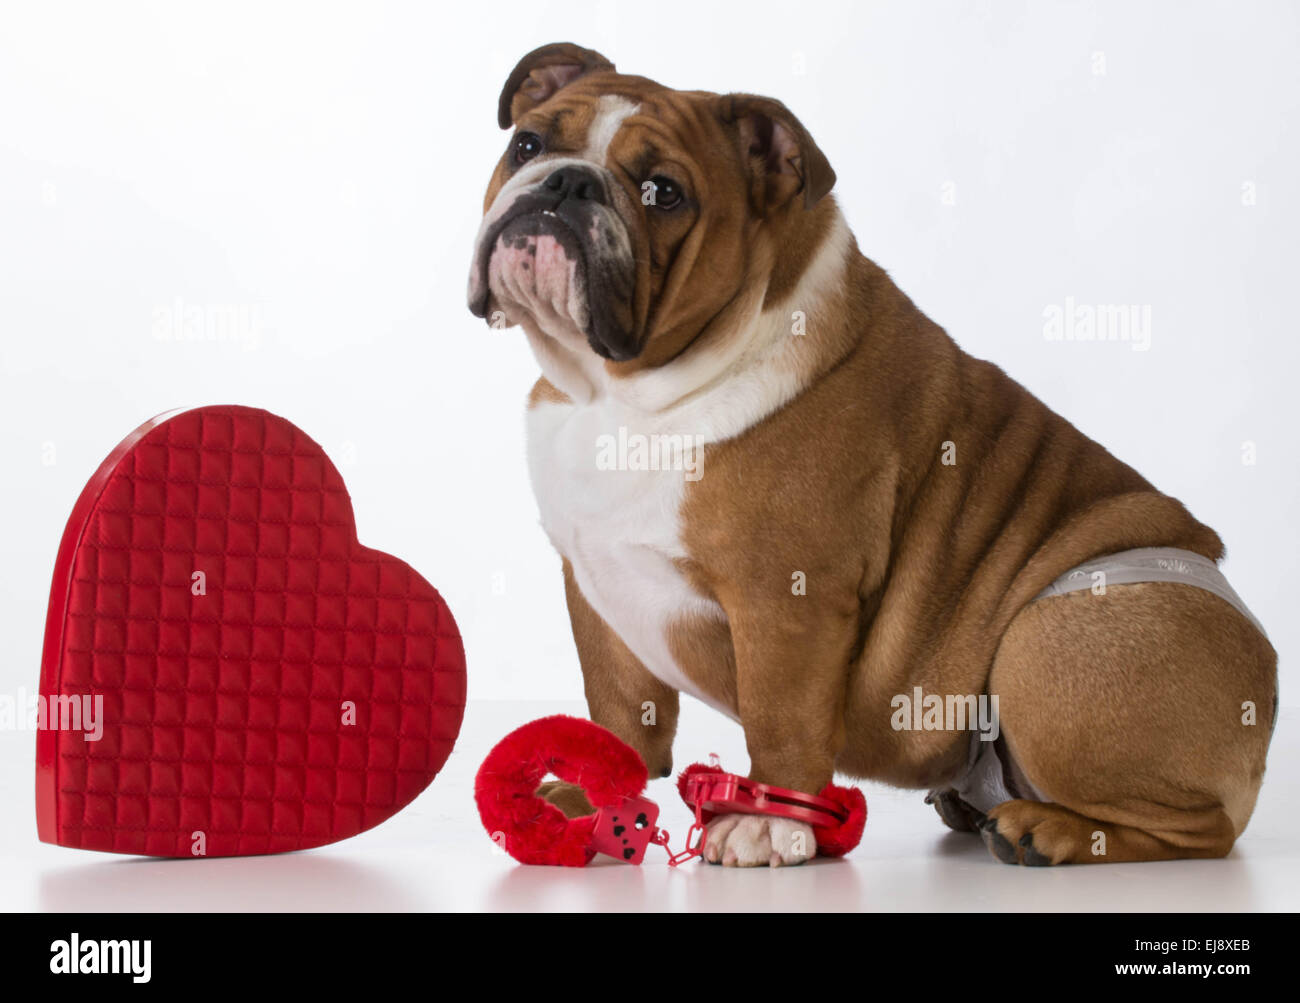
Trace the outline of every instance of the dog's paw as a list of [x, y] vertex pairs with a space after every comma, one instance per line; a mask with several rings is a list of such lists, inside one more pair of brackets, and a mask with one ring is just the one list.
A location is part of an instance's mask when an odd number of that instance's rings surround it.
[[815, 836], [811, 827], [798, 821], [768, 816], [735, 813], [719, 816], [708, 823], [703, 857], [711, 863], [743, 867], [798, 865], [816, 854]]
[[930, 793], [925, 799], [927, 804], [933, 804], [941, 820], [951, 829], [958, 832], [976, 832], [984, 819], [983, 815], [960, 799], [956, 793], [950, 790]]
[[576, 785], [557, 780], [543, 783], [536, 789], [535, 794], [560, 809], [568, 819], [593, 814], [596, 810], [588, 799], [584, 789]]
[[995, 807], [979, 825], [980, 834], [993, 856], [1004, 863], [1031, 866], [1047, 866], [1084, 860], [1091, 828], [1096, 825], [1059, 806], [1014, 799]]

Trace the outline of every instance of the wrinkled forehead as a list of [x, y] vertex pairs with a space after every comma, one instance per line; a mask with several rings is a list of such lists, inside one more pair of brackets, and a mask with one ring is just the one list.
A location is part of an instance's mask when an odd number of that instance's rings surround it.
[[628, 160], [686, 154], [716, 145], [720, 126], [711, 111], [718, 96], [702, 92], [673, 91], [647, 79], [600, 72], [576, 82], [519, 118], [518, 129], [543, 135], [548, 152], [575, 156], [611, 167], [613, 158], [629, 168]]

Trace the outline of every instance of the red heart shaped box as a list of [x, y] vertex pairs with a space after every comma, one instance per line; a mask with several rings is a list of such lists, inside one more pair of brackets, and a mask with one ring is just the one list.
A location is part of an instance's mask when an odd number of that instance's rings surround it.
[[[59, 547], [47, 618], [40, 691], [49, 719], [37, 735], [36, 801], [39, 838], [68, 847], [171, 857], [264, 854], [310, 848], [355, 835], [389, 818], [428, 786], [449, 756], [460, 727], [465, 701], [465, 652], [454, 619], [438, 592], [404, 562], [358, 544], [351, 502], [340, 475], [319, 446], [291, 423], [263, 410], [219, 405], [161, 415], [138, 428], [111, 453], [81, 493]], [[96, 742], [83, 730], [55, 729], [53, 724], [78, 724], [69, 700], [102, 697], [102, 734]]]

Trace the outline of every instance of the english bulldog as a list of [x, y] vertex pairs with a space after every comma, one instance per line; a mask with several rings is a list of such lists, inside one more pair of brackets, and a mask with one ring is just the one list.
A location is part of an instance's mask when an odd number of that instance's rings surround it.
[[[529, 52], [510, 73], [499, 98], [498, 125], [512, 133], [488, 185], [469, 277], [469, 309], [495, 327], [521, 326], [543, 372], [528, 398], [528, 460], [542, 524], [562, 560], [564, 586], [591, 717], [637, 749], [653, 775], [670, 775], [680, 693], [688, 693], [742, 724], [754, 780], [815, 794], [837, 773], [924, 791], [949, 827], [980, 833], [996, 860], [1031, 865], [1225, 856], [1255, 807], [1276, 711], [1276, 651], [1216, 567], [1224, 548], [1215, 532], [988, 362], [967, 355], [860, 252], [832, 193], [837, 176], [805, 126], [777, 99], [680, 90], [619, 72], [602, 54], [564, 42]], [[816, 853], [813, 833], [801, 823], [746, 813], [714, 818], [704, 839], [706, 860], [734, 866], [796, 865]], [[543, 792], [571, 815], [591, 810], [581, 792], [550, 785]]]

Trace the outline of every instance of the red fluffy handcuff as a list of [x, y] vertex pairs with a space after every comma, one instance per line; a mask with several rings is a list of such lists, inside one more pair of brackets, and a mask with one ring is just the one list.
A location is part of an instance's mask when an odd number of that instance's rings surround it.
[[[475, 795], [482, 821], [493, 841], [520, 863], [584, 866], [599, 853], [639, 865], [649, 844], [664, 846], [673, 867], [702, 854], [705, 826], [715, 815], [732, 812], [769, 815], [797, 820], [812, 826], [820, 856], [842, 856], [859, 843], [866, 820], [866, 802], [861, 790], [828, 784], [817, 796], [764, 784], [722, 771], [714, 756], [712, 764], [696, 763], [677, 776], [679, 794], [696, 815], [682, 852], [668, 850], [669, 833], [656, 825], [660, 807], [642, 795], [648, 780], [647, 768], [637, 753], [609, 731], [589, 721], [561, 714], [533, 721], [508, 734], [486, 757], [476, 777]], [[548, 774], [582, 788], [596, 813], [571, 818], [535, 793]]]

